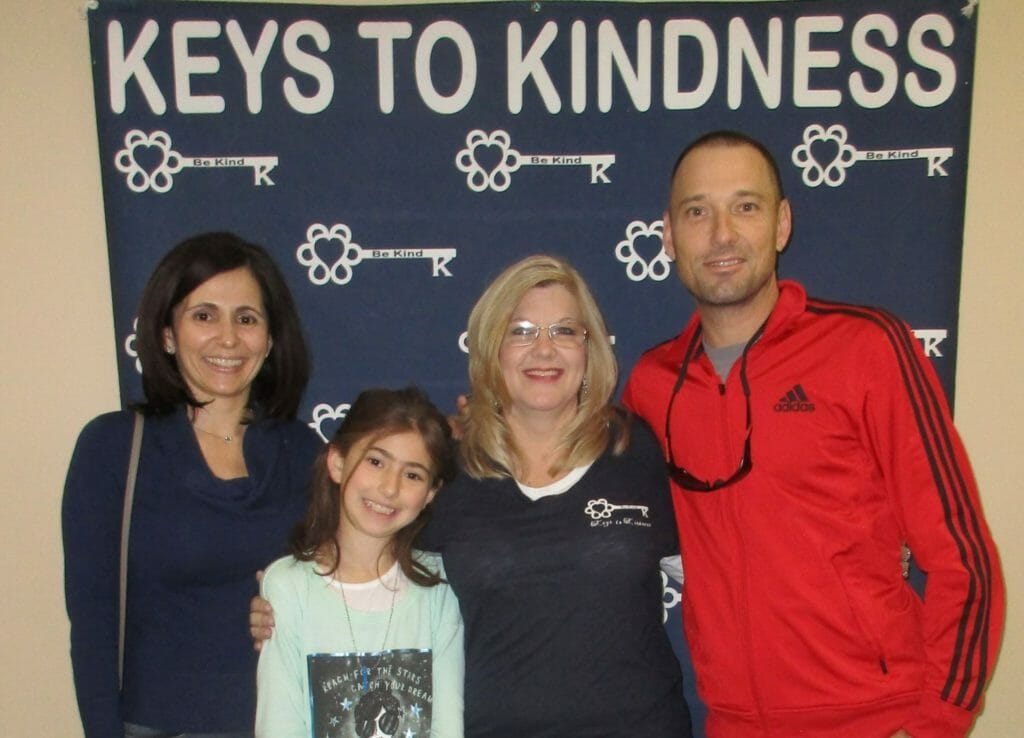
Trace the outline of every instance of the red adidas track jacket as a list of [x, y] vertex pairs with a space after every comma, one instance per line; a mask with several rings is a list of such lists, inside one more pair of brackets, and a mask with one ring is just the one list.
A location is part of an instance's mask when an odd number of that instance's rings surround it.
[[[779, 299], [761, 335], [745, 356], [752, 412], [751, 472], [737, 483], [708, 494], [672, 487], [685, 566], [684, 623], [702, 697], [709, 707], [707, 735], [726, 738], [872, 738], [904, 728], [915, 738], [964, 736], [973, 721], [997, 654], [1004, 615], [1004, 592], [998, 557], [981, 511], [975, 481], [934, 372], [907, 326], [883, 311], [810, 299], [799, 284], [783, 281]], [[695, 352], [673, 406], [671, 432], [675, 462], [703, 480], [726, 479], [737, 469], [743, 452], [746, 413], [739, 360], [723, 386], [700, 346], [696, 316], [680, 336], [645, 353], [630, 376], [623, 400], [665, 440], [666, 409], [688, 346]], [[907, 540], [917, 563], [928, 575], [923, 602], [900, 577], [900, 542]]]

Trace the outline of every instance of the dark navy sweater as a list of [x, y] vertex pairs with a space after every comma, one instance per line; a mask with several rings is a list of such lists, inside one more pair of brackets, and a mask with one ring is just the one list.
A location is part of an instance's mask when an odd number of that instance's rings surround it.
[[691, 738], [690, 717], [683, 696], [682, 675], [663, 626], [663, 583], [658, 561], [679, 551], [671, 498], [661, 450], [647, 425], [635, 421], [629, 447], [621, 456], [605, 451], [569, 490], [531, 501], [511, 478], [475, 480], [462, 473], [436, 495], [432, 520], [419, 541], [423, 549], [441, 552], [449, 583], [458, 598], [465, 625], [465, 738], [506, 738], [513, 735], [535, 738], [624, 738], [628, 737]]
[[254, 573], [285, 552], [287, 532], [303, 513], [313, 458], [321, 446], [319, 437], [301, 422], [264, 420], [249, 425], [242, 440], [249, 477], [231, 480], [216, 479], [206, 464], [183, 409], [170, 415], [146, 418], [131, 526], [124, 689], [119, 697], [117, 683], [117, 601], [121, 518], [133, 419], [129, 412], [103, 414], [86, 425], [78, 440], [67, 476], [62, 513], [65, 556], [65, 592], [71, 627], [71, 652], [77, 696], [86, 738], [123, 738], [123, 720], [176, 732], [251, 731], [254, 719], [256, 658], [247, 629], [249, 599], [258, 591]]

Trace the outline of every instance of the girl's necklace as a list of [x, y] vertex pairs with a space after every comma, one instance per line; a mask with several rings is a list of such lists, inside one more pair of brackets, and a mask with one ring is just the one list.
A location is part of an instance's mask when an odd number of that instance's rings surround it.
[[[339, 585], [345, 610], [346, 619], [361, 678], [361, 686], [364, 693], [369, 690], [369, 682], [370, 668], [361, 661], [361, 653], [356, 641], [346, 596], [344, 583], [339, 580]], [[391, 603], [388, 612], [388, 617], [382, 643], [375, 666], [379, 664], [385, 648], [392, 620], [398, 588], [397, 577], [392, 589]], [[386, 586], [381, 578], [380, 581], [381, 585]]]

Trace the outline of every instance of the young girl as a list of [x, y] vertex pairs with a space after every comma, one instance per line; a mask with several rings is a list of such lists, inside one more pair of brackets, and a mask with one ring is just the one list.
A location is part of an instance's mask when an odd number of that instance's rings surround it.
[[462, 706], [463, 665], [462, 626], [456, 599], [440, 575], [440, 559], [413, 550], [412, 541], [425, 523], [424, 511], [442, 484], [454, 478], [455, 470], [451, 434], [446, 420], [419, 389], [369, 390], [359, 395], [336, 434], [317, 460], [307, 514], [290, 538], [291, 556], [278, 560], [267, 569], [262, 584], [263, 596], [274, 605], [275, 637], [263, 645], [257, 675], [256, 738], [373, 738], [379, 736], [407, 735], [462, 738]]

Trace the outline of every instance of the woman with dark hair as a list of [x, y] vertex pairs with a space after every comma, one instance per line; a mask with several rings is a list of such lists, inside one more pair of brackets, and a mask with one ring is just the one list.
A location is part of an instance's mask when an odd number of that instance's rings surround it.
[[[269, 344], [263, 361], [249, 391], [249, 403], [260, 406], [266, 417], [293, 418], [309, 377], [310, 361], [300, 321], [289, 289], [276, 265], [265, 250], [230, 233], [207, 233], [187, 239], [170, 251], [156, 267], [140, 299], [136, 345], [142, 367], [142, 379], [146, 401], [139, 406], [144, 412], [162, 414], [186, 405], [199, 406], [175, 356], [172, 325], [175, 309], [189, 294], [213, 277], [243, 269], [256, 284], [266, 319]], [[241, 323], [250, 322], [244, 316]]]
[[426, 511], [442, 486], [455, 476], [455, 456], [447, 420], [417, 388], [366, 390], [357, 397], [331, 442], [318, 456], [306, 516], [290, 537], [291, 555], [271, 564], [263, 579], [264, 595], [277, 603], [277, 636], [262, 650], [258, 670], [257, 738], [305, 738], [326, 735], [373, 737], [397, 735], [463, 738], [462, 707], [463, 669], [462, 630], [457, 601], [440, 576], [440, 559], [413, 550], [413, 541], [426, 522]]
[[[283, 552], [288, 529], [302, 516], [313, 458], [322, 446], [317, 436], [294, 416], [309, 375], [309, 357], [293, 300], [280, 272], [263, 249], [228, 233], [208, 233], [182, 241], [161, 260], [147, 283], [140, 302], [136, 345], [142, 366], [145, 400], [133, 409], [99, 416], [83, 428], [70, 465], [63, 500], [66, 602], [71, 622], [71, 651], [77, 696], [86, 738], [158, 738], [162, 736], [247, 737], [253, 733], [256, 659], [244, 630], [246, 605], [255, 590], [254, 573]], [[144, 417], [129, 538], [123, 681], [119, 689], [119, 587], [121, 524], [135, 415]]]

